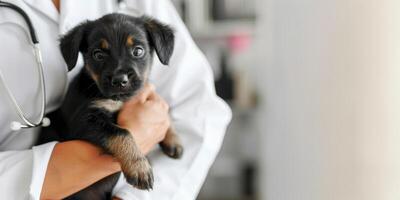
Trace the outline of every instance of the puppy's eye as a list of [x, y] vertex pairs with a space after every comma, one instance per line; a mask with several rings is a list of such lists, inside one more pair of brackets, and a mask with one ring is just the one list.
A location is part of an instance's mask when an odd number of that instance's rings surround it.
[[145, 52], [145, 49], [144, 51], [143, 47], [138, 46], [136, 47], [131, 51], [132, 55], [133, 56], [137, 58], [140, 58], [144, 56]]
[[92, 57], [97, 61], [103, 61], [107, 55], [106, 53], [99, 49], [95, 49], [92, 53]]

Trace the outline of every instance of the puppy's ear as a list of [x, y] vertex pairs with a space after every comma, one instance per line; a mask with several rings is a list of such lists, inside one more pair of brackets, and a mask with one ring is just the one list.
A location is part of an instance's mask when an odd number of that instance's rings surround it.
[[145, 21], [144, 25], [150, 39], [150, 44], [154, 47], [159, 59], [163, 65], [169, 65], [169, 61], [172, 55], [174, 47], [174, 39], [175, 41], [174, 31], [168, 26], [154, 19], [146, 17], [144, 17], [144, 21]]
[[90, 22], [88, 21], [77, 26], [68, 32], [63, 36], [60, 39], [60, 46], [61, 52], [66, 63], [68, 67], [68, 71], [72, 70], [76, 64], [78, 57], [80, 51], [82, 51], [87, 48], [86, 40], [85, 42], [84, 39], [85, 31]]

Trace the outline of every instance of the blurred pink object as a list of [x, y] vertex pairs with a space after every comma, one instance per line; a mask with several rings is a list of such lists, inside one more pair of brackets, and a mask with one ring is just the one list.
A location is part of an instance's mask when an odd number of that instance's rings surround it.
[[238, 33], [234, 33], [228, 36], [227, 40], [229, 49], [230, 49], [232, 53], [240, 53], [248, 49], [249, 45], [250, 47], [251, 38], [249, 34], [245, 32], [236, 32]]

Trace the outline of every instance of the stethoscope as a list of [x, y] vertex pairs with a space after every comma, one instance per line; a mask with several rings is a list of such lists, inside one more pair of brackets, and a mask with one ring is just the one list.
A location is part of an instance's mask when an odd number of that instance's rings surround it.
[[[0, 80], [14, 107], [17, 113], [20, 118], [24, 123], [16, 121], [11, 122], [10, 126], [11, 130], [16, 131], [22, 129], [32, 128], [41, 126], [45, 127], [50, 125], [50, 120], [44, 116], [46, 107], [46, 97], [45, 82], [43, 68], [41, 52], [39, 48], [39, 42], [37, 38], [35, 30], [28, 15], [24, 12], [21, 8], [14, 4], [6, 2], [0, 0], [0, 7], [10, 8], [20, 14], [24, 19], [29, 29], [29, 33], [30, 37], [34, 51], [35, 58], [39, 74], [40, 82], [40, 87], [42, 91], [42, 96], [41, 109], [39, 117], [36, 122], [29, 120], [25, 115], [15, 98], [10, 89], [5, 82], [4, 77], [0, 69]], [[22, 28], [26, 33], [27, 31], [23, 27]], [[8, 22], [6, 22], [0, 24], [0, 25], [5, 24]]]

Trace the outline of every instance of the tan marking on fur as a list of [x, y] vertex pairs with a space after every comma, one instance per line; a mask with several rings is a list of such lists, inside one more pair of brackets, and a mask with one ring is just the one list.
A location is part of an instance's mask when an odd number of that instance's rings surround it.
[[167, 131], [167, 132], [164, 139], [163, 140], [160, 144], [160, 146], [163, 152], [168, 156], [175, 159], [178, 159], [182, 157], [184, 149], [177, 134], [176, 133], [172, 125], [171, 125]]
[[116, 159], [120, 162], [122, 171], [128, 175], [133, 176], [141, 176], [143, 178], [148, 178], [150, 177], [143, 177], [143, 176], [148, 176], [151, 171], [151, 167], [145, 156], [142, 154], [134, 141], [133, 137], [130, 135], [120, 135], [109, 138], [107, 145], [108, 149]]
[[172, 127], [174, 126], [170, 126], [168, 129], [164, 139], [163, 139], [162, 143], [165, 145], [171, 146], [176, 144], [180, 144], [180, 140], [176, 133], [174, 128]]
[[133, 46], [134, 42], [134, 40], [133, 36], [128, 36], [126, 41], [126, 45], [129, 46]]
[[109, 49], [110, 48], [109, 44], [106, 39], [101, 39], [100, 43], [100, 47], [103, 49]]
[[94, 70], [92, 70], [90, 65], [86, 64], [85, 66], [86, 70], [90, 73], [89, 74], [96, 83], [97, 85], [98, 83], [99, 77], [100, 76], [92, 71]]
[[108, 140], [107, 145], [108, 148], [112, 153], [120, 162], [124, 162], [123, 160], [129, 159], [133, 159], [133, 161], [138, 160], [138, 158], [143, 156], [140, 151], [137, 147], [136, 143], [134, 141], [133, 137], [130, 135], [118, 135], [113, 137], [112, 137]]
[[106, 99], [104, 100], [97, 100], [93, 101], [93, 107], [100, 108], [104, 109], [110, 112], [115, 112], [119, 110], [120, 110], [123, 105], [123, 102], [121, 101], [115, 101], [110, 99]]

